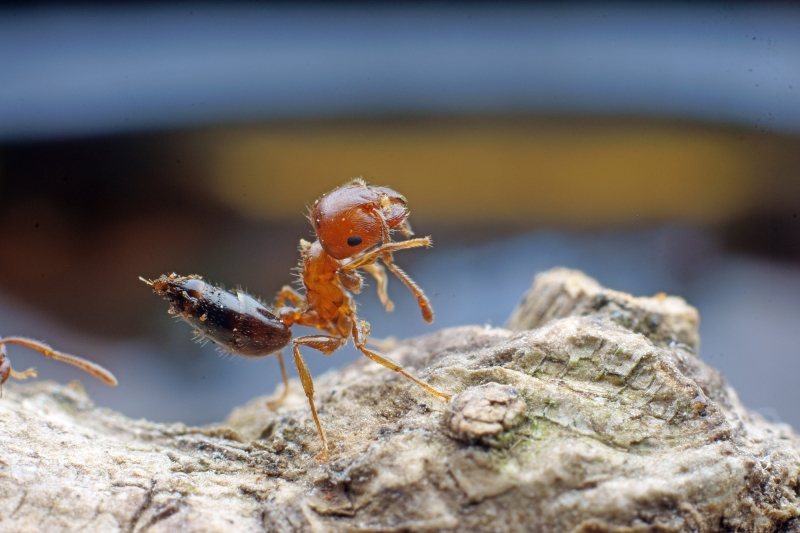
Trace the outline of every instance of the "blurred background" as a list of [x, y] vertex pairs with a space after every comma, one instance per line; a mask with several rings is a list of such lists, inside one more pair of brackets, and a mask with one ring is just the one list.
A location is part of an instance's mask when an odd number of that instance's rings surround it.
[[[413, 299], [395, 278], [388, 285], [397, 309], [387, 316], [370, 286], [358, 298], [361, 316], [371, 321], [374, 337], [409, 337], [464, 323], [502, 326], [537, 272], [557, 265], [581, 269], [607, 286], [643, 296], [663, 291], [683, 296], [701, 312], [702, 358], [723, 371], [748, 406], [800, 429], [800, 350], [797, 346], [800, 301], [800, 8], [790, 3], [550, 4], [239, 4], [138, 2], [108, 4], [4, 3], [0, 13], [0, 335], [26, 335], [107, 366], [121, 383], [113, 390], [72, 368], [12, 346], [10, 357], [17, 370], [35, 366], [43, 379], [81, 380], [98, 403], [134, 417], [202, 424], [221, 420], [233, 407], [273, 390], [280, 380], [276, 358], [253, 360], [219, 355], [211, 345], [195, 345], [190, 327], [167, 316], [167, 305], [136, 278], [172, 272], [197, 274], [226, 287], [240, 286], [270, 302], [277, 289], [293, 280], [299, 238], [312, 238], [306, 210], [318, 196], [356, 176], [397, 189], [408, 198], [416, 233], [434, 236], [434, 249], [404, 251], [395, 258], [429, 294], [437, 314], [433, 326], [424, 324]], [[328, 358], [310, 350], [306, 358], [315, 376], [358, 357], [349, 347]]]

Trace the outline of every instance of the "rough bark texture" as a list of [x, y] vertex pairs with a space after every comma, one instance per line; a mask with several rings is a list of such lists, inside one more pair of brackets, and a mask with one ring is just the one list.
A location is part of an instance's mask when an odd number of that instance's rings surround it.
[[446, 405], [414, 384], [367, 360], [317, 379], [317, 404], [332, 445], [328, 462], [318, 462], [319, 442], [301, 387], [294, 382], [291, 397], [275, 412], [266, 410], [264, 397], [234, 411], [219, 428], [193, 428], [131, 420], [92, 404], [79, 385], [38, 384], [12, 387], [0, 402], [0, 530], [5, 531], [516, 531], [800, 531], [800, 440], [788, 426], [770, 424], [743, 407], [720, 373], [697, 358], [697, 312], [678, 297], [637, 298], [604, 289], [577, 271], [557, 270], [540, 275], [506, 328], [458, 327], [402, 343], [390, 354], [437, 387], [458, 395]]

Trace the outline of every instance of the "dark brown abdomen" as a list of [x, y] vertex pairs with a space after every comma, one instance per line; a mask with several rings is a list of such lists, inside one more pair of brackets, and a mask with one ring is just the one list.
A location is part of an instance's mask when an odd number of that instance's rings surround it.
[[153, 284], [169, 301], [174, 312], [198, 330], [200, 334], [225, 350], [243, 356], [257, 357], [269, 355], [279, 351], [291, 341], [291, 332], [273, 313], [251, 296], [240, 291], [230, 292], [207, 283], [198, 278], [190, 278], [174, 276], [163, 276]]

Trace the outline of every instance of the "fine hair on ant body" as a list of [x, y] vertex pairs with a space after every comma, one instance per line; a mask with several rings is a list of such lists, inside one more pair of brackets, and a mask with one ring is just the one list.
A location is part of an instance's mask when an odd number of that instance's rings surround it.
[[[198, 276], [183, 277], [173, 274], [151, 281], [139, 278], [170, 302], [170, 311], [194, 326], [199, 334], [213, 341], [224, 350], [243, 356], [263, 356], [277, 353], [283, 376], [284, 388], [278, 403], [288, 395], [288, 379], [280, 350], [291, 340], [294, 360], [322, 442], [321, 459], [326, 456], [328, 445], [313, 399], [314, 387], [310, 372], [299, 350], [302, 345], [330, 355], [351, 339], [357, 350], [373, 361], [405, 376], [441, 399], [448, 401], [450, 396], [409, 374], [397, 363], [366, 346], [370, 330], [369, 322], [357, 318], [355, 301], [352, 294], [361, 292], [364, 280], [358, 270], [363, 270], [376, 279], [379, 298], [388, 312], [394, 309], [387, 293], [387, 274], [380, 262], [402, 281], [415, 297], [426, 322], [433, 322], [433, 311], [425, 294], [405, 272], [394, 264], [393, 253], [403, 249], [432, 246], [431, 237], [392, 241], [391, 234], [395, 229], [408, 238], [413, 234], [407, 220], [408, 212], [405, 198], [391, 188], [371, 186], [361, 179], [356, 179], [320, 197], [313, 205], [309, 216], [317, 238], [314, 242], [300, 240], [300, 277], [304, 290], [303, 294], [287, 285], [277, 294], [275, 310], [271, 311], [250, 296], [240, 291], [228, 292], [203, 282]], [[291, 338], [290, 327], [295, 324], [312, 327], [324, 333]]]
[[0, 338], [0, 398], [3, 391], [3, 384], [11, 377], [22, 380], [32, 377], [37, 377], [38, 373], [33, 368], [29, 368], [23, 372], [17, 372], [11, 368], [6, 350], [6, 345], [14, 344], [26, 347], [40, 352], [47, 357], [73, 365], [101, 380], [108, 385], [117, 386], [117, 381], [111, 372], [96, 364], [81, 358], [54, 350], [45, 343], [24, 337], [12, 336], [10, 337]]

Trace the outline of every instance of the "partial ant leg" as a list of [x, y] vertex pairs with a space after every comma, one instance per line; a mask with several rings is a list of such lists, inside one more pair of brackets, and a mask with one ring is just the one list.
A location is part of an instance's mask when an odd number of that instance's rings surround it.
[[295, 363], [298, 370], [305, 393], [308, 399], [312, 414], [320, 436], [322, 441], [323, 448], [317, 459], [321, 460], [326, 457], [328, 447], [326, 438], [319, 419], [313, 399], [314, 393], [313, 381], [309, 370], [302, 356], [299, 351], [298, 346], [307, 346], [316, 349], [326, 355], [330, 355], [346, 343], [346, 338], [336, 337], [321, 335], [309, 335], [296, 338], [293, 341], [293, 351]]
[[387, 288], [388, 278], [384, 269], [379, 263], [373, 263], [362, 266], [362, 268], [367, 272], [374, 277], [377, 283], [377, 291], [381, 302], [385, 307], [387, 312], [392, 312], [394, 308], [394, 303], [388, 298]]
[[434, 395], [447, 401], [450, 401], [451, 396], [436, 389], [408, 373], [397, 363], [383, 355], [368, 349], [365, 347], [366, 339], [369, 334], [370, 328], [368, 323], [363, 320], [355, 320], [352, 331], [355, 347], [371, 360], [383, 366], [401, 374], [424, 388]]
[[339, 269], [337, 272], [337, 278], [342, 285], [348, 290], [358, 294], [361, 292], [363, 284], [363, 278], [357, 270], [345, 270]]
[[288, 285], [284, 285], [276, 296], [276, 302], [275, 307], [278, 308], [285, 307], [287, 299], [294, 307], [299, 307], [303, 305], [305, 301], [302, 295], [290, 286]]
[[[17, 344], [40, 352], [46, 356], [70, 364], [79, 368], [99, 379], [108, 385], [113, 386], [117, 386], [117, 380], [109, 371], [96, 364], [76, 356], [71, 355], [56, 351], [44, 343], [23, 337], [7, 337], [0, 340], [0, 345], [11, 344]], [[12, 376], [17, 377], [17, 375], [28, 377], [36, 375], [34, 369], [29, 369], [20, 374], [12, 371]]]
[[451, 396], [445, 393], [441, 392], [424, 382], [407, 373], [399, 364], [378, 353], [361, 346], [356, 348], [370, 359], [383, 366], [401, 374], [424, 388], [434, 395], [446, 401], [450, 400]]
[[287, 373], [282, 355], [282, 352], [278, 351], [277, 355], [282, 375], [284, 387], [280, 397], [275, 400], [267, 401], [267, 407], [272, 410], [273, 410], [279, 406], [285, 400], [288, 395], [289, 391], [289, 382]]
[[381, 216], [382, 228], [381, 227], [382, 240], [382, 244], [386, 244], [391, 242], [390, 233], [390, 229], [387, 222], [383, 216]]
[[38, 372], [33, 368], [29, 368], [23, 372], [17, 372], [10, 368], [10, 376], [16, 379], [20, 380], [24, 380], [30, 377], [34, 378], [38, 376]]
[[418, 247], [428, 247], [432, 246], [432, 241], [430, 237], [424, 237], [395, 242], [387, 242], [368, 252], [364, 255], [341, 267], [344, 271], [363, 267], [364, 265], [372, 263], [386, 253], [391, 253], [403, 249]]
[[0, 343], [0, 398], [3, 398], [3, 384], [11, 377], [22, 380], [26, 379], [29, 377], [36, 377], [38, 374], [32, 367], [21, 373], [14, 371], [11, 367], [8, 360], [6, 351], [4, 346]]
[[278, 317], [288, 328], [295, 324], [310, 327], [329, 333], [334, 336], [338, 336], [338, 330], [328, 321], [320, 319], [316, 311], [310, 311], [305, 309], [290, 307], [282, 307], [277, 312]]
[[407, 219], [405, 219], [402, 223], [398, 225], [395, 229], [399, 230], [404, 236], [408, 237], [414, 234], [414, 233]]
[[[434, 315], [428, 299], [420, 287], [401, 269], [393, 264], [392, 252], [402, 249], [423, 246], [429, 247], [433, 244], [430, 237], [411, 239], [405, 241], [393, 242], [389, 240], [389, 231], [385, 221], [381, 230], [384, 244], [345, 266], [342, 269], [363, 268], [375, 276], [379, 284], [378, 290], [382, 303], [387, 306], [387, 311], [392, 311], [383, 299], [389, 300], [385, 292], [385, 275], [381, 267], [381, 274], [384, 280], [384, 287], [383, 294], [381, 294], [381, 279], [368, 268], [380, 257], [389, 269], [403, 282], [416, 298], [424, 319], [428, 324], [433, 321]], [[406, 228], [410, 233], [410, 225]]]
[[397, 276], [407, 287], [417, 300], [419, 306], [424, 320], [428, 323], [433, 322], [434, 314], [431, 306], [429, 300], [422, 290], [404, 271], [394, 264], [391, 254], [387, 253], [382, 256], [383, 261], [389, 270]]
[[393, 336], [390, 336], [385, 338], [380, 338], [370, 337], [366, 339], [365, 345], [376, 349], [381, 352], [386, 352], [394, 350], [398, 345], [399, 343], [397, 338]]

